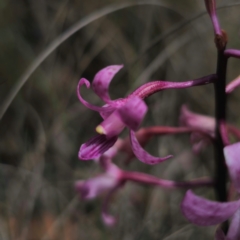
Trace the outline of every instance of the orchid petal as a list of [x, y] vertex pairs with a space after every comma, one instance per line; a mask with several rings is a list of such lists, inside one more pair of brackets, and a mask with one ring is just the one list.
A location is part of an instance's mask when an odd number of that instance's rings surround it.
[[117, 220], [116, 217], [112, 216], [109, 212], [109, 206], [111, 199], [113, 195], [116, 191], [121, 185], [120, 183], [117, 187], [116, 185], [115, 188], [111, 189], [110, 193], [109, 191], [103, 203], [102, 210], [102, 214], [101, 214], [103, 222], [108, 226], [112, 226], [116, 224]]
[[110, 102], [112, 103], [109, 103], [103, 106], [104, 107], [108, 109], [109, 110], [100, 113], [100, 115], [101, 115], [103, 119], [105, 119], [111, 115], [115, 110], [119, 108], [125, 104], [126, 100], [124, 97], [123, 99], [121, 98], [119, 99], [117, 99]]
[[81, 180], [76, 182], [75, 185], [76, 190], [78, 191], [83, 199], [92, 199], [96, 197], [102, 193], [107, 191], [111, 191], [117, 187], [121, 182], [121, 176], [122, 172], [116, 165], [111, 163], [107, 163], [106, 168], [106, 172], [102, 174], [84, 181]]
[[108, 91], [109, 85], [112, 79], [115, 75], [123, 66], [124, 65], [113, 65], [106, 67], [101, 70], [96, 74], [92, 83], [92, 87], [94, 92], [104, 101], [106, 102], [110, 102], [111, 100], [109, 96]]
[[185, 196], [181, 205], [181, 209], [183, 213], [184, 216], [191, 222], [197, 225], [203, 226], [207, 226], [219, 224], [219, 223], [223, 222], [232, 216], [237, 210], [240, 206], [240, 200], [231, 202], [223, 203], [208, 200], [201, 197], [197, 196], [190, 190], [188, 190]]
[[202, 131], [207, 133], [212, 137], [214, 137], [216, 122], [213, 117], [206, 116], [201, 114], [197, 114], [189, 110], [187, 106], [185, 105], [183, 105], [181, 109], [180, 120], [180, 124], [184, 126], [195, 128]]
[[86, 160], [94, 159], [99, 157], [111, 147], [112, 147], [117, 140], [117, 136], [107, 139], [108, 138], [104, 135], [97, 135], [89, 140], [85, 143], [81, 145], [78, 155], [79, 159]]
[[172, 155], [169, 155], [165, 157], [161, 158], [153, 156], [148, 153], [142, 148], [137, 139], [135, 135], [134, 131], [130, 130], [130, 139], [132, 147], [133, 152], [138, 159], [142, 162], [147, 164], [154, 165], [164, 161], [172, 157]]
[[122, 121], [126, 126], [135, 131], [138, 129], [147, 111], [147, 106], [143, 100], [136, 96], [131, 96], [123, 106], [117, 109], [117, 111]]
[[224, 153], [226, 161], [226, 164], [228, 167], [231, 179], [237, 191], [240, 193], [240, 142], [237, 143], [229, 145], [224, 148]]
[[220, 227], [218, 227], [215, 234], [215, 238], [213, 239], [218, 240], [226, 240], [226, 237], [223, 231]]
[[100, 107], [93, 105], [89, 103], [83, 99], [80, 93], [80, 87], [85, 84], [88, 89], [90, 86], [90, 85], [89, 81], [84, 78], [81, 78], [79, 82], [77, 88], [77, 95], [81, 103], [87, 107], [88, 108], [95, 111], [100, 112], [100, 114], [102, 113], [111, 111], [111, 110], [110, 106]]
[[209, 146], [209, 141], [206, 139], [207, 140], [203, 139], [205, 140], [201, 140], [198, 142], [192, 143], [192, 149], [193, 153], [197, 155], [207, 146]]
[[115, 187], [118, 182], [117, 183], [117, 179], [114, 178], [105, 174], [103, 174], [85, 181], [80, 180], [75, 183], [75, 187], [77, 191], [78, 191], [83, 199], [93, 199], [100, 195], [100, 194], [109, 190], [110, 190]]
[[96, 130], [99, 134], [103, 134], [106, 135], [107, 138], [111, 138], [114, 136], [115, 136], [119, 135], [122, 131], [124, 129], [125, 125], [122, 120], [118, 113], [118, 111], [116, 110], [99, 125], [97, 126]]
[[226, 93], [230, 93], [236, 88], [240, 86], [240, 74], [239, 76], [229, 83], [226, 87], [225, 91]]
[[105, 119], [108, 117], [115, 111], [116, 107], [113, 105], [111, 105], [107, 104], [102, 107], [107, 109], [106, 110], [99, 112], [102, 118]]
[[109, 214], [108, 211], [103, 211], [101, 217], [102, 215], [103, 222], [108, 226], [113, 226], [115, 225], [117, 221], [115, 217]]
[[239, 208], [235, 214], [234, 214], [228, 231], [227, 236], [227, 240], [239, 240], [240, 238], [240, 210]]
[[147, 106], [146, 106], [145, 102], [138, 97], [134, 96], [130, 97], [132, 98], [127, 99], [127, 101], [122, 101], [118, 103], [116, 103], [116, 109], [111, 115], [104, 119], [104, 120], [96, 129], [96, 130], [99, 134], [103, 134], [110, 138], [117, 135], [122, 132], [125, 126], [129, 127], [130, 129], [137, 130], [147, 110]]

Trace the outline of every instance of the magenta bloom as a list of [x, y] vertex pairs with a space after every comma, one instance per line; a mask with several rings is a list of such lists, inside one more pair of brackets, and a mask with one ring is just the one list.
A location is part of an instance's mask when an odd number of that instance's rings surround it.
[[213, 182], [209, 179], [202, 179], [185, 182], [177, 182], [169, 180], [162, 179], [146, 174], [139, 172], [135, 172], [125, 171], [119, 168], [111, 162], [111, 153], [108, 152], [103, 154], [99, 159], [98, 163], [102, 168], [104, 172], [94, 177], [87, 180], [80, 180], [75, 183], [75, 188], [80, 195], [82, 199], [88, 200], [93, 199], [97, 197], [102, 194], [106, 193], [105, 199], [103, 203], [102, 212], [102, 218], [105, 224], [110, 226], [116, 224], [116, 218], [109, 214], [109, 205], [112, 195], [128, 181], [134, 182], [136, 183], [152, 185], [162, 187], [167, 189], [186, 188], [208, 186], [212, 186]]
[[155, 93], [164, 89], [177, 88], [184, 88], [211, 83], [216, 80], [216, 75], [210, 75], [199, 79], [182, 82], [155, 81], [147, 83], [141, 86], [125, 98], [113, 100], [110, 99], [108, 92], [109, 85], [114, 75], [124, 66], [120, 65], [112, 65], [100, 70], [95, 76], [92, 83], [93, 90], [106, 104], [102, 107], [95, 106], [85, 101], [80, 94], [80, 87], [85, 84], [89, 89], [90, 85], [89, 81], [84, 78], [80, 79], [77, 90], [78, 98], [84, 105], [92, 110], [97, 111], [102, 116], [103, 120], [96, 128], [98, 135], [81, 145], [78, 155], [80, 159], [85, 160], [94, 159], [100, 156], [111, 147], [113, 146], [122, 130], [127, 126], [130, 130], [130, 138], [133, 151], [139, 160], [148, 164], [156, 164], [165, 160], [171, 157], [171, 155], [161, 158], [155, 157], [147, 153], [139, 144], [135, 136], [135, 132], [139, 127], [147, 111], [147, 107], [143, 99]]
[[134, 96], [124, 99], [111, 100], [108, 94], [108, 88], [111, 81], [114, 76], [122, 67], [122, 65], [112, 65], [114, 66], [109, 66], [103, 69], [96, 74], [93, 81], [93, 89], [96, 94], [107, 104], [102, 107], [94, 106], [84, 100], [79, 93], [79, 89], [84, 83], [89, 89], [90, 83], [84, 78], [79, 81], [78, 90], [78, 96], [81, 102], [87, 107], [95, 111], [98, 111], [103, 118], [104, 119], [102, 123], [96, 127], [96, 130], [99, 134], [81, 146], [79, 153], [79, 158], [85, 160], [96, 158], [103, 154], [107, 150], [116, 142], [119, 134], [124, 128], [126, 126], [136, 131], [140, 124], [147, 110], [147, 107], [143, 100], [136, 96]]
[[[197, 225], [206, 226], [215, 225], [223, 222], [232, 217], [231, 224], [228, 231], [226, 239], [223, 232], [219, 229], [217, 230], [216, 235], [216, 239], [236, 240], [240, 239], [240, 199], [236, 201], [221, 203], [223, 202], [219, 202], [211, 201], [195, 195], [194, 193], [189, 190], [186, 194], [182, 203], [181, 208], [184, 215], [189, 221]], [[238, 193], [240, 193], [240, 163], [239, 159], [240, 153], [240, 142], [224, 147], [224, 153], [226, 160], [226, 164], [229, 170], [230, 177]]]

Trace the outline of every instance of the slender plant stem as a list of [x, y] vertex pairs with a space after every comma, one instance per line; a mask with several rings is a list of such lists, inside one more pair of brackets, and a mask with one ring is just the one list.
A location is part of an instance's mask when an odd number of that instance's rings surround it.
[[227, 58], [224, 54], [224, 49], [221, 50], [218, 50], [217, 68], [217, 72], [218, 80], [214, 82], [215, 94], [215, 102], [216, 106], [215, 107], [216, 129], [216, 139], [214, 144], [215, 154], [215, 163], [216, 167], [215, 172], [215, 183], [216, 183], [215, 187], [216, 195], [219, 201], [227, 201], [227, 191], [226, 187], [227, 173], [227, 169], [225, 163], [224, 155], [223, 151], [224, 145], [221, 135], [220, 130], [220, 125], [221, 121], [226, 121], [226, 96], [225, 92], [226, 80]]

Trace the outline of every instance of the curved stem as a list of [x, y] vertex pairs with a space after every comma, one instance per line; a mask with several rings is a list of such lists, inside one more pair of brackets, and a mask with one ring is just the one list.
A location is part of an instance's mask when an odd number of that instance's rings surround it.
[[122, 174], [121, 178], [124, 180], [135, 181], [133, 182], [148, 184], [153, 185], [157, 185], [161, 187], [169, 189], [184, 188], [191, 188], [208, 186], [214, 186], [214, 185], [213, 181], [207, 178], [203, 179], [194, 180], [192, 181], [180, 182], [168, 180], [160, 179], [154, 176], [143, 173], [137, 172], [131, 172], [123, 171]]

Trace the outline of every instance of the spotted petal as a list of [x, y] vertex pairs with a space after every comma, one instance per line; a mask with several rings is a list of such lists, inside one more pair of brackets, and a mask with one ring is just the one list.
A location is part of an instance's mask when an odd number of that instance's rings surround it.
[[237, 210], [240, 206], [240, 200], [231, 202], [226, 202], [226, 203], [211, 201], [195, 195], [191, 190], [188, 190], [185, 196], [181, 205], [181, 209], [183, 213], [184, 216], [191, 222], [197, 225], [204, 226], [216, 225], [225, 221], [233, 215]]
[[115, 75], [123, 66], [124, 65], [113, 65], [106, 67], [101, 70], [95, 75], [92, 85], [94, 91], [103, 101], [107, 102], [107, 103], [111, 101], [108, 92], [109, 85], [112, 79]]
[[105, 135], [97, 135], [89, 140], [85, 143], [81, 145], [78, 155], [79, 159], [86, 160], [94, 159], [99, 157], [111, 147], [112, 147], [117, 140], [117, 136], [107, 139]]
[[148, 153], [142, 148], [137, 139], [135, 135], [134, 131], [131, 130], [130, 133], [130, 139], [132, 147], [133, 152], [135, 155], [141, 162], [152, 165], [157, 164], [166, 160], [172, 157], [172, 155], [169, 155], [165, 157], [161, 158], [153, 156]]
[[230, 175], [231, 178], [237, 191], [240, 193], [240, 142], [237, 143], [229, 145], [224, 148], [224, 156], [225, 154], [226, 163], [228, 167]]

